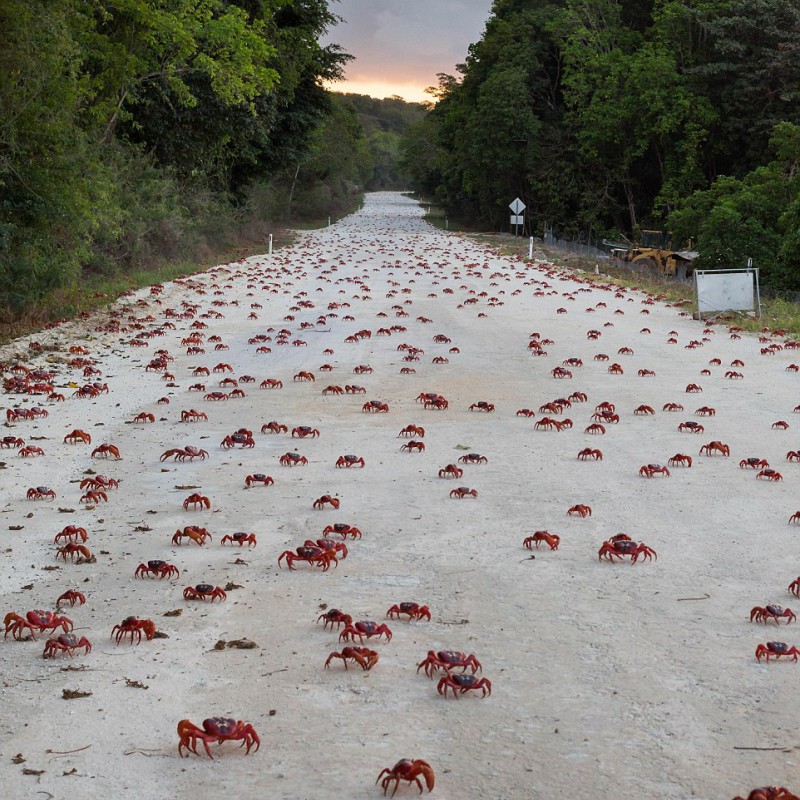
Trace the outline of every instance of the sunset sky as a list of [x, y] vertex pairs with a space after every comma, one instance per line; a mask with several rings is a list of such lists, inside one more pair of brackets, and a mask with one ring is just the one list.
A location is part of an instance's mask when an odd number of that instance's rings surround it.
[[342, 0], [330, 3], [330, 9], [345, 20], [330, 31], [324, 43], [335, 42], [356, 58], [346, 68], [346, 81], [328, 87], [336, 91], [359, 93], [381, 98], [397, 94], [409, 101], [432, 100], [423, 90], [437, 84], [437, 73], [454, 73], [455, 64], [463, 62], [470, 44], [480, 39], [492, 5], [491, 0]]

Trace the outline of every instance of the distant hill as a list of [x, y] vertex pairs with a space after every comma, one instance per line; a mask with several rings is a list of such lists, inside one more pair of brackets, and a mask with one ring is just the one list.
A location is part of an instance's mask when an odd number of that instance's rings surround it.
[[368, 191], [409, 189], [410, 185], [409, 177], [399, 166], [400, 153], [399, 148], [400, 142], [407, 129], [424, 118], [428, 109], [428, 103], [410, 103], [397, 96], [380, 99], [365, 95], [349, 93], [336, 93], [342, 104], [354, 111], [362, 125], [374, 163], [373, 173], [366, 185]]

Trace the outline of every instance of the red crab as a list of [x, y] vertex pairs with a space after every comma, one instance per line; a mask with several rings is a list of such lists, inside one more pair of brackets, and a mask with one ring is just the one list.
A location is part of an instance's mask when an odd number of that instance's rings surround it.
[[54, 543], [59, 543], [62, 539], [75, 540], [79, 538], [84, 542], [88, 539], [88, 534], [85, 528], [72, 525], [67, 525], [54, 537]]
[[791, 792], [787, 789], [783, 787], [762, 787], [753, 789], [748, 795], [746, 799], [738, 796], [732, 800], [800, 800], [797, 795]]
[[288, 433], [288, 426], [281, 424], [276, 421], [271, 421], [261, 426], [261, 433], [264, 434], [268, 433], [275, 434]]
[[206, 413], [198, 411], [194, 409], [181, 410], [181, 422], [189, 422], [208, 421], [208, 417]]
[[476, 675], [460, 673], [454, 674], [446, 673], [439, 681], [437, 688], [438, 693], [446, 697], [448, 687], [452, 690], [453, 696], [457, 699], [463, 694], [471, 690], [482, 690], [482, 696], [491, 695], [491, 683], [488, 678], [483, 677], [479, 679]]
[[401, 446], [401, 451], [409, 452], [425, 452], [425, 444], [420, 441], [413, 441], [413, 440], [406, 443]]
[[324, 628], [327, 629], [329, 624], [333, 628], [334, 624], [338, 629], [341, 624], [348, 625], [352, 623], [352, 617], [339, 609], [333, 608], [322, 614], [318, 617], [317, 622], [324, 619]]
[[108, 502], [108, 497], [106, 492], [98, 490], [90, 490], [80, 497], [79, 502], [90, 504], [97, 504], [101, 502]]
[[395, 784], [391, 797], [394, 797], [401, 780], [410, 783], [414, 783], [422, 794], [422, 785], [420, 781], [420, 776], [424, 778], [428, 791], [431, 792], [434, 787], [435, 776], [432, 767], [425, 761], [421, 759], [401, 759], [390, 769], [384, 767], [376, 780], [377, 784], [380, 780], [385, 796], [393, 780]]
[[38, 446], [28, 445], [21, 448], [18, 452], [18, 456], [23, 458], [39, 456], [44, 456], [45, 454], [44, 450]]
[[425, 435], [425, 429], [419, 426], [413, 425], [408, 425], [399, 432], [398, 437], [411, 437], [418, 436], [423, 439]]
[[56, 653], [63, 652], [72, 657], [74, 650], [84, 648], [86, 655], [90, 652], [92, 648], [91, 642], [85, 637], [78, 638], [75, 634], [65, 633], [50, 639], [46, 642], [43, 654], [43, 658], [55, 657]]
[[307, 540], [304, 542], [304, 546], [312, 547], [316, 546], [326, 550], [332, 549], [337, 553], [337, 557], [344, 560], [348, 554], [348, 549], [345, 542], [326, 538], [320, 538], [316, 540]]
[[750, 613], [750, 621], [761, 622], [767, 623], [770, 619], [774, 619], [778, 625], [781, 617], [785, 617], [788, 624], [796, 620], [796, 616], [792, 610], [788, 608], [785, 609], [777, 605], [767, 605], [764, 607], [754, 607]]
[[111, 489], [115, 489], [119, 487], [119, 482], [115, 479], [102, 475], [95, 475], [95, 476], [88, 478], [82, 480], [79, 485], [80, 489], [100, 490], [107, 491]]
[[347, 646], [340, 652], [331, 652], [324, 665], [328, 669], [333, 658], [338, 658], [342, 660], [347, 671], [348, 668], [347, 660], [352, 660], [360, 665], [364, 671], [369, 671], [376, 665], [379, 659], [379, 655], [377, 652], [361, 646]]
[[195, 457], [204, 460], [209, 455], [207, 451], [193, 446], [188, 445], [183, 448], [175, 448], [165, 451], [161, 456], [159, 460], [162, 462], [173, 456], [173, 460], [182, 462], [187, 460], [193, 461]]
[[402, 615], [407, 615], [409, 619], [421, 620], [426, 617], [430, 622], [431, 616], [428, 605], [420, 605], [414, 602], [401, 602], [390, 607], [387, 612], [387, 616], [393, 619], [396, 615], [398, 618]]
[[668, 461], [668, 466], [685, 466], [691, 469], [692, 463], [692, 459], [690, 456], [678, 453], [671, 457]]
[[133, 644], [134, 637], [137, 637], [137, 644], [141, 642], [142, 633], [148, 641], [154, 638], [156, 631], [155, 623], [149, 619], [140, 619], [134, 616], [129, 616], [112, 629], [111, 638], [115, 639], [118, 645], [126, 635], [130, 635], [130, 643]]
[[352, 454], [346, 454], [348, 455], [343, 455], [338, 458], [335, 464], [336, 468], [346, 468], [357, 467], [362, 468], [365, 466], [365, 462], [363, 458]]
[[540, 542], [544, 542], [549, 546], [551, 550], [557, 550], [560, 543], [560, 536], [556, 534], [552, 534], [547, 531], [536, 531], [532, 535], [525, 538], [522, 545], [528, 549], [532, 549], [534, 544], [538, 550]]
[[202, 511], [203, 508], [210, 509], [210, 502], [209, 498], [198, 493], [193, 493], [186, 498], [183, 502], [183, 506], [184, 510], [189, 510], [190, 505], [195, 511], [199, 506]]
[[162, 579], [166, 577], [173, 579], [177, 579], [180, 575], [180, 570], [172, 564], [162, 560], [150, 560], [146, 563], [140, 563], [135, 572], [135, 577], [153, 576]]
[[80, 605], [84, 605], [86, 601], [85, 595], [79, 591], [75, 590], [68, 590], [57, 598], [56, 603], [57, 608], [64, 604], [68, 603], [73, 606], [77, 603]]
[[649, 464], [641, 467], [639, 471], [639, 475], [648, 478], [652, 478], [656, 475], [661, 475], [664, 477], [670, 477], [670, 473], [667, 467], [656, 464]]
[[65, 633], [72, 632], [73, 624], [71, 620], [64, 616], [59, 616], [49, 611], [37, 609], [26, 612], [24, 618], [13, 612], [6, 614], [4, 621], [5, 628], [4, 639], [11, 633], [12, 637], [18, 640], [22, 639], [22, 631], [27, 627], [32, 638], [36, 639], [36, 632], [46, 630], [54, 631], [60, 626]]
[[484, 464], [488, 463], [488, 459], [484, 456], [477, 453], [469, 453], [462, 456], [458, 459], [459, 463], [466, 464]]
[[730, 457], [730, 450], [729, 446], [718, 441], [712, 441], [702, 446], [700, 450], [700, 454], [705, 454], [709, 456], [716, 452], [721, 454], [725, 457]]
[[490, 413], [495, 411], [495, 405], [491, 403], [484, 401], [479, 401], [468, 406], [470, 411], [481, 411], [485, 412]]
[[234, 544], [238, 544], [241, 548], [245, 543], [250, 548], [257, 546], [257, 541], [255, 533], [237, 532], [222, 537], [221, 542], [223, 546], [227, 543]]
[[757, 479], [763, 479], [778, 482], [783, 480], [782, 475], [774, 469], [762, 469], [756, 476]]
[[42, 500], [44, 499], [55, 500], [56, 496], [55, 491], [48, 487], [42, 486], [29, 488], [26, 495], [28, 500]]
[[632, 412], [636, 415], [655, 415], [655, 410], [651, 406], [645, 405], [640, 405]]
[[3, 437], [0, 441], [0, 448], [7, 449], [14, 448], [18, 449], [24, 446], [25, 442], [23, 439], [9, 435]]
[[338, 566], [338, 561], [335, 550], [331, 549], [325, 549], [315, 546], [302, 546], [296, 548], [295, 552], [287, 550], [282, 553], [279, 557], [278, 562], [280, 568], [281, 562], [285, 558], [288, 569], [293, 570], [295, 561], [303, 561], [313, 566], [318, 566], [322, 568], [322, 571], [328, 571], [332, 562]]
[[93, 557], [89, 549], [85, 546], [69, 541], [66, 545], [58, 549], [56, 553], [56, 560], [60, 557], [66, 562], [68, 555], [71, 562], [75, 560], [77, 554], [79, 558], [78, 564], [83, 562], [80, 560], [91, 563], [93, 561]]
[[105, 443], [100, 445], [92, 451], [91, 456], [93, 458], [107, 458], [112, 455], [116, 460], [120, 460], [121, 458], [120, 452], [117, 446]]
[[448, 673], [455, 668], [460, 668], [464, 671], [471, 669], [473, 674], [482, 669], [482, 665], [473, 654], [469, 654], [459, 651], [437, 651], [429, 650], [425, 659], [418, 664], [417, 673], [422, 667], [428, 677], [433, 677], [434, 673], [440, 669]]
[[765, 644], [759, 644], [756, 649], [755, 654], [758, 661], [760, 662], [762, 657], [765, 657], [768, 664], [771, 656], [778, 659], [784, 656], [791, 657], [797, 663], [800, 652], [795, 646], [790, 646], [783, 642], [768, 642]]
[[266, 486], [274, 485], [274, 479], [271, 477], [262, 473], [255, 473], [247, 476], [245, 479], [246, 488], [250, 488], [252, 484], [259, 484]]
[[260, 740], [255, 730], [251, 724], [229, 718], [215, 717], [203, 720], [201, 728], [186, 719], [182, 720], [178, 723], [177, 730], [179, 737], [179, 755], [183, 755], [183, 749], [198, 755], [197, 748], [198, 742], [202, 742], [208, 756], [214, 759], [208, 746], [210, 742], [240, 741], [245, 747], [248, 755], [254, 744], [256, 752], [260, 746]]
[[584, 461], [590, 459], [597, 461], [603, 461], [603, 456], [602, 451], [588, 447], [583, 449], [579, 452], [577, 456], [578, 460]]
[[387, 403], [375, 400], [371, 400], [363, 404], [362, 408], [362, 412], [371, 413], [388, 413], [389, 407]]
[[330, 505], [332, 508], [337, 509], [340, 507], [340, 499], [329, 495], [323, 495], [315, 500], [312, 506], [315, 510], [322, 510], [326, 505]]
[[363, 620], [353, 623], [348, 623], [338, 637], [340, 641], [345, 641], [350, 640], [355, 642], [356, 636], [362, 644], [364, 638], [380, 637], [385, 634], [388, 643], [392, 638], [392, 633], [388, 626], [384, 623], [378, 623], [367, 620]]
[[344, 393], [343, 387], [332, 385], [325, 388], [322, 392], [323, 395], [332, 394], [336, 395], [340, 395]]
[[578, 516], [584, 518], [592, 515], [592, 510], [590, 506], [581, 504], [577, 504], [569, 509], [566, 513], [570, 516]]
[[678, 429], [681, 432], [686, 431], [697, 434], [698, 433], [703, 433], [705, 429], [703, 425], [697, 422], [693, 421], [686, 421], [679, 424]]
[[305, 437], [315, 438], [319, 436], [320, 432], [318, 429], [307, 426], [299, 426], [292, 429], [291, 434], [292, 438], [307, 438]]
[[205, 544], [206, 540], [212, 540], [211, 534], [204, 528], [192, 525], [184, 527], [183, 531], [177, 530], [172, 538], [172, 545], [180, 545], [184, 537], [188, 538], [201, 546]]
[[231, 449], [238, 445], [242, 448], [251, 448], [255, 446], [255, 442], [252, 436], [252, 432], [245, 429], [241, 429], [225, 437], [221, 442], [220, 447], [224, 449]]
[[680, 412], [684, 411], [684, 407], [680, 404], [676, 403], [665, 403], [662, 409], [663, 411], [672, 412]]
[[450, 491], [450, 497], [456, 499], [463, 499], [467, 497], [477, 498], [478, 494], [477, 490], [471, 489], [467, 487], [459, 487]]
[[769, 467], [769, 463], [764, 459], [753, 457], [742, 459], [739, 463], [739, 469], [764, 469]]
[[293, 467], [299, 465], [308, 465], [308, 460], [305, 456], [301, 456], [299, 453], [293, 452], [287, 452], [279, 458], [279, 463], [283, 466]]
[[191, 586], [185, 588], [183, 594], [184, 600], [202, 600], [210, 598], [211, 602], [218, 598], [222, 603], [227, 597], [226, 592], [220, 587], [209, 584], [201, 583], [193, 587]]
[[632, 565], [636, 563], [640, 556], [645, 561], [649, 559], [658, 559], [654, 550], [643, 543], [638, 543], [632, 540], [624, 534], [620, 534], [604, 542], [598, 552], [599, 561], [604, 557], [613, 562], [615, 557], [621, 559], [625, 557], [630, 557]]
[[340, 534], [344, 540], [350, 535], [353, 539], [362, 538], [362, 532], [357, 527], [344, 523], [336, 523], [326, 526], [323, 530], [323, 536], [327, 536], [332, 533]]
[[454, 464], [449, 464], [438, 471], [438, 476], [441, 478], [461, 478], [463, 475], [463, 470]]

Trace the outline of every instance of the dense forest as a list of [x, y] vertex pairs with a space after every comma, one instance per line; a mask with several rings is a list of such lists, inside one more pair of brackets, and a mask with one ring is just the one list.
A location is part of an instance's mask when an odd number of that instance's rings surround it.
[[396, 188], [402, 181], [396, 167], [400, 136], [408, 124], [424, 115], [421, 107], [392, 97], [384, 101], [334, 94], [322, 85], [338, 78], [351, 57], [335, 45], [320, 46], [320, 37], [339, 21], [323, 0], [0, 0], [0, 320], [13, 320], [21, 311], [47, 304], [62, 314], [87, 283], [169, 264], [208, 259], [237, 244], [260, 245], [277, 222], [327, 218], [356, 208], [366, 186]]
[[671, 229], [677, 242], [691, 242], [700, 253], [699, 268], [743, 267], [748, 256], [762, 269], [762, 281], [776, 289], [800, 290], [800, 2], [796, 0], [495, 0], [482, 40], [471, 46], [457, 76], [442, 74], [432, 92], [437, 102], [423, 119], [408, 130], [401, 144], [403, 162], [417, 191], [439, 198], [453, 218], [496, 228], [508, 225], [508, 202], [518, 195], [525, 201], [531, 232], [541, 232], [546, 222], [564, 236], [579, 238], [634, 237], [642, 228]]

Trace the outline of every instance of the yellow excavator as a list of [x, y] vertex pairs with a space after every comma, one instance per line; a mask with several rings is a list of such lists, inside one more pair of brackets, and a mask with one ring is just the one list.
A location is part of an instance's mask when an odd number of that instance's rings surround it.
[[672, 236], [671, 232], [659, 230], [641, 230], [641, 242], [634, 244], [630, 244], [626, 247], [617, 245], [612, 247], [612, 254], [625, 262], [645, 268], [654, 269], [664, 275], [675, 276], [683, 281], [693, 273], [693, 264], [698, 255], [697, 251], [690, 249], [677, 249], [673, 247]]

